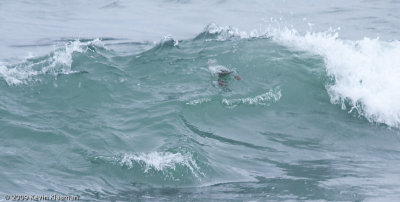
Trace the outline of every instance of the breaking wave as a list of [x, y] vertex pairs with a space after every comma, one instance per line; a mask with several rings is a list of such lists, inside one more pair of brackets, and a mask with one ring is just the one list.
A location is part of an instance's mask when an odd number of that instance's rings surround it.
[[196, 163], [191, 156], [187, 154], [183, 155], [179, 153], [161, 152], [149, 152], [151, 153], [128, 154], [123, 155], [121, 160], [118, 162], [122, 166], [126, 166], [130, 169], [134, 168], [134, 164], [139, 164], [141, 169], [143, 169], [146, 174], [151, 170], [164, 172], [167, 170], [176, 170], [177, 166], [181, 166], [189, 169], [193, 174], [197, 175], [199, 168]]
[[[277, 43], [312, 53], [324, 57], [327, 75], [331, 78], [331, 82], [326, 84], [327, 91], [333, 104], [340, 104], [342, 109], [346, 110], [350, 113], [356, 112], [371, 122], [383, 123], [393, 127], [400, 127], [400, 90], [400, 84], [399, 80], [400, 74], [400, 42], [396, 41], [388, 42], [377, 39], [366, 38], [359, 40], [346, 40], [339, 38], [338, 31], [332, 29], [325, 32], [312, 32], [300, 33], [294, 29], [284, 28], [268, 28], [265, 32], [257, 31], [245, 32], [230, 26], [221, 26], [211, 23], [193, 40], [213, 41], [211, 40], [222, 41], [234, 39], [263, 38], [268, 38]], [[40, 80], [39, 75], [49, 75], [70, 74], [80, 72], [72, 68], [74, 53], [81, 53], [94, 52], [96, 47], [104, 47], [104, 44], [98, 39], [82, 42], [77, 40], [68, 42], [61, 47], [46, 56], [28, 59], [24, 63], [9, 65], [4, 63], [0, 64], [0, 76], [9, 86], [25, 84], [32, 81]], [[222, 104], [229, 106], [236, 106], [241, 104], [254, 105], [267, 105], [280, 99], [281, 92], [276, 90], [252, 97], [230, 99], [226, 98], [222, 100]], [[168, 47], [179, 47], [181, 41], [173, 39], [171, 36], [167, 36], [158, 43], [152, 49], [168, 51]], [[226, 69], [235, 72], [222, 65], [217, 65], [215, 60], [209, 59], [209, 70], [213, 75], [218, 71]], [[187, 102], [186, 104], [193, 105], [211, 101], [207, 98]]]
[[73, 70], [71, 67], [73, 60], [73, 53], [84, 53], [88, 51], [95, 51], [91, 46], [104, 47], [103, 43], [98, 39], [86, 42], [82, 42], [78, 40], [68, 42], [63, 45], [63, 47], [59, 48], [47, 56], [36, 58], [28, 59], [24, 62], [19, 64], [11, 65], [0, 65], [0, 77], [9, 85], [15, 85], [26, 84], [31, 81], [40, 80], [36, 77], [39, 75], [49, 74], [55, 76], [61, 74], [66, 74], [77, 73], [78, 71]]
[[383, 123], [395, 127], [399, 127], [400, 123], [400, 79], [400, 42], [396, 41], [388, 42], [382, 41], [378, 38], [374, 39], [366, 38], [355, 41], [340, 39], [337, 30], [332, 30], [317, 33], [309, 32], [302, 34], [293, 29], [287, 29], [275, 30], [270, 31], [274, 39], [286, 45], [320, 55], [324, 58], [327, 74], [333, 79], [333, 83], [326, 86], [332, 103], [341, 104], [343, 110], [349, 108], [349, 113], [355, 110], [371, 122]]

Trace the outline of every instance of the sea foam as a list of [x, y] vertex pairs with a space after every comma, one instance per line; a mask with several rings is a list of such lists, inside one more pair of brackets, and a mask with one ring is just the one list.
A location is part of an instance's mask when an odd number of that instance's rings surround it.
[[[210, 24], [206, 26], [202, 33], [197, 36], [196, 38], [206, 38], [206, 41], [215, 40], [220, 41], [224, 41], [230, 39], [241, 39], [254, 38], [259, 37], [264, 35], [265, 34], [260, 34], [258, 30], [254, 30], [249, 32], [243, 31], [241, 31], [237, 28], [230, 26], [218, 26], [218, 25], [214, 23], [210, 23]], [[209, 39], [210, 36], [214, 36], [210, 38]]]
[[152, 152], [148, 153], [142, 153], [124, 154], [119, 161], [120, 166], [126, 166], [130, 169], [134, 168], [135, 164], [139, 164], [146, 174], [151, 170], [159, 172], [165, 172], [169, 170], [175, 170], [179, 166], [184, 167], [190, 170], [192, 174], [194, 174], [197, 178], [200, 173], [198, 166], [192, 156], [188, 154], [175, 153], [165, 152]]
[[259, 95], [252, 97], [241, 98], [229, 99], [225, 98], [221, 101], [224, 105], [232, 107], [243, 104], [246, 105], [265, 105], [267, 106], [280, 100], [280, 99], [282, 95], [280, 88], [274, 88], [276, 89], [269, 90], [269, 91]]
[[29, 58], [24, 62], [14, 65], [0, 64], [0, 78], [4, 79], [8, 85], [16, 85], [25, 84], [30, 81], [35, 80], [34, 76], [46, 74], [51, 74], [55, 75], [60, 74], [66, 74], [77, 73], [71, 69], [72, 61], [73, 63], [72, 55], [74, 52], [78, 52], [82, 53], [87, 51], [89, 45], [104, 46], [99, 39], [96, 39], [88, 42], [81, 42], [77, 40], [66, 43], [60, 48], [56, 49], [55, 51], [44, 57], [36, 59]]
[[367, 119], [372, 122], [383, 123], [393, 127], [400, 127], [400, 42], [396, 41], [388, 42], [377, 39], [364, 38], [356, 41], [340, 39], [338, 34], [335, 30], [331, 30], [324, 32], [308, 32], [304, 34], [300, 34], [296, 30], [287, 28], [271, 30], [270, 33], [275, 41], [322, 56], [325, 62], [327, 74], [333, 78], [333, 84], [328, 84], [327, 89], [332, 103], [341, 104], [342, 108], [346, 110], [346, 103], [350, 106], [349, 112], [356, 111]]

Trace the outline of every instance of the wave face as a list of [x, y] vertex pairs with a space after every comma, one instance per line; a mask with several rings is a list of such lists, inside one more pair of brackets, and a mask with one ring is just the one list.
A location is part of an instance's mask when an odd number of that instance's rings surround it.
[[[400, 42], [365, 38], [361, 40], [340, 39], [336, 31], [303, 33], [287, 28], [270, 28], [263, 31], [245, 32], [233, 27], [211, 24], [192, 39], [182, 40], [166, 37], [158, 43], [121, 42], [115, 39], [68, 40], [57, 45], [51, 53], [38, 57], [31, 57], [20, 63], [0, 63], [0, 103], [1, 153], [0, 174], [3, 180], [0, 186], [0, 194], [19, 192], [49, 194], [53, 193], [76, 194], [87, 200], [176, 200], [246, 200], [250, 198], [257, 200], [320, 200], [343, 201], [366, 200], [391, 200], [400, 196], [398, 190], [400, 174], [393, 165], [399, 164], [398, 129], [400, 125], [399, 79], [400, 73]], [[121, 8], [117, 1], [103, 8], [107, 9]], [[24, 180], [14, 178], [21, 173]]]

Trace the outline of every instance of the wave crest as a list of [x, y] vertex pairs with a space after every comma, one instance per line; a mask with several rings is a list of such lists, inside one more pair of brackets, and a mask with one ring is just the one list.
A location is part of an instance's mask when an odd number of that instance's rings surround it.
[[195, 37], [195, 40], [201, 39], [223, 41], [231, 39], [242, 39], [253, 38], [263, 36], [256, 30], [254, 30], [250, 32], [241, 31], [237, 28], [230, 26], [218, 26], [218, 25], [214, 23], [209, 23], [211, 24], [207, 25], [201, 33]]
[[174, 181], [179, 180], [182, 176], [176, 176], [174, 171], [178, 170], [182, 170], [180, 172], [175, 172], [177, 173], [187, 172], [200, 180], [200, 177], [205, 175], [201, 170], [196, 161], [191, 154], [186, 154], [166, 152], [152, 152], [148, 153], [138, 153], [124, 154], [120, 156], [114, 158], [114, 164], [141, 172], [142, 174], [152, 176], [156, 176], [160, 174], [166, 179], [171, 179]]
[[282, 42], [288, 45], [320, 55], [324, 58], [328, 75], [332, 77], [334, 83], [327, 86], [328, 92], [331, 98], [331, 102], [337, 104], [341, 104], [343, 109], [346, 109], [346, 103], [351, 106], [349, 113], [355, 109], [357, 112], [371, 122], [383, 123], [395, 127], [400, 127], [400, 58], [400, 41], [387, 42], [376, 39], [365, 38], [361, 40], [353, 41], [340, 39], [338, 33], [334, 30], [316, 33], [308, 32], [303, 35], [299, 33], [295, 30], [286, 28], [282, 30], [273, 30], [271, 33], [275, 40]]
[[130, 169], [134, 167], [134, 163], [138, 163], [144, 168], [144, 172], [148, 172], [149, 170], [162, 171], [167, 169], [171, 169], [175, 170], [177, 165], [181, 165], [190, 169], [194, 174], [198, 167], [196, 163], [189, 155], [183, 155], [179, 153], [161, 152], [153, 152], [149, 153], [129, 154], [125, 154], [119, 162], [121, 166], [126, 166]]
[[73, 60], [73, 53], [76, 52], [83, 53], [89, 51], [94, 51], [93, 46], [98, 47], [104, 47], [103, 43], [98, 39], [86, 42], [82, 42], [78, 40], [65, 43], [64, 47], [58, 49], [46, 56], [38, 58], [28, 59], [24, 62], [19, 64], [13, 65], [0, 65], [0, 77], [6, 81], [9, 86], [14, 85], [26, 84], [26, 83], [37, 79], [33, 78], [38, 75], [50, 74], [54, 75], [63, 74], [67, 74], [76, 73], [77, 71], [72, 70], [71, 67]]

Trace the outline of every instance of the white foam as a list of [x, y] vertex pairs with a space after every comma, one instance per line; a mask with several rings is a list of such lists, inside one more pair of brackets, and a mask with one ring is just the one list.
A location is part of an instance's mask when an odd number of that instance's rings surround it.
[[[172, 42], [172, 43], [174, 47], [178, 47], [179, 45], [179, 40], [175, 40], [171, 35], [167, 35], [163, 37], [159, 43], [161, 45], [171, 42]], [[157, 44], [156, 41], [155, 44]]]
[[17, 85], [21, 84], [25, 81], [27, 81], [30, 77], [38, 74], [38, 72], [31, 70], [22, 70], [18, 68], [8, 68], [8, 67], [4, 65], [0, 65], [0, 76], [6, 81], [8, 85]]
[[326, 65], [327, 72], [334, 80], [334, 84], [327, 87], [332, 103], [337, 103], [342, 104], [342, 108], [345, 109], [345, 103], [349, 103], [352, 107], [349, 111], [355, 110], [369, 120], [373, 122], [384, 123], [390, 126], [398, 127], [400, 123], [400, 41], [387, 42], [376, 39], [365, 38], [357, 41], [339, 39], [338, 34], [335, 30], [331, 30], [324, 32], [299, 34], [296, 30], [286, 28], [279, 30], [272, 30], [271, 33], [274, 39], [285, 44], [320, 55], [324, 58]]
[[222, 104], [229, 106], [233, 106], [233, 107], [241, 104], [252, 105], [268, 105], [275, 102], [279, 101], [282, 95], [280, 89], [278, 88], [276, 88], [260, 95], [259, 95], [252, 97], [241, 98], [233, 99], [225, 99], [227, 98], [222, 99]]
[[[27, 58], [27, 60], [22, 63], [15, 65], [0, 65], [0, 76], [6, 81], [8, 85], [16, 85], [25, 84], [33, 79], [34, 76], [41, 75], [49, 73], [55, 75], [59, 73], [66, 74], [75, 73], [76, 71], [71, 70], [72, 58], [72, 54], [75, 52], [84, 52], [88, 50], [88, 45], [104, 46], [98, 38], [92, 41], [86, 42], [75, 41], [66, 43], [63, 47], [54, 51], [50, 56], [40, 60], [36, 62], [32, 62], [31, 58]], [[40, 68], [36, 67], [40, 66]]]
[[197, 173], [202, 173], [199, 172], [199, 168], [194, 160], [191, 155], [187, 154], [176, 153], [164, 152], [152, 152], [148, 153], [128, 154], [124, 154], [122, 158], [119, 162], [121, 166], [126, 166], [131, 169], [134, 167], [134, 162], [144, 166], [144, 172], [146, 173], [152, 170], [164, 172], [169, 169], [175, 170], [176, 166], [179, 165], [183, 166], [187, 168], [197, 177]]
[[198, 99], [197, 99], [186, 102], [187, 105], [197, 105], [209, 102], [212, 100], [209, 98], [200, 98]]
[[203, 32], [217, 36], [216, 40], [219, 41], [224, 41], [233, 38], [238, 38], [242, 39], [247, 38], [252, 38], [261, 36], [259, 32], [256, 30], [250, 31], [252, 32], [239, 31], [239, 29], [231, 26], [218, 26], [217, 24], [213, 23], [211, 23], [205, 28]]

